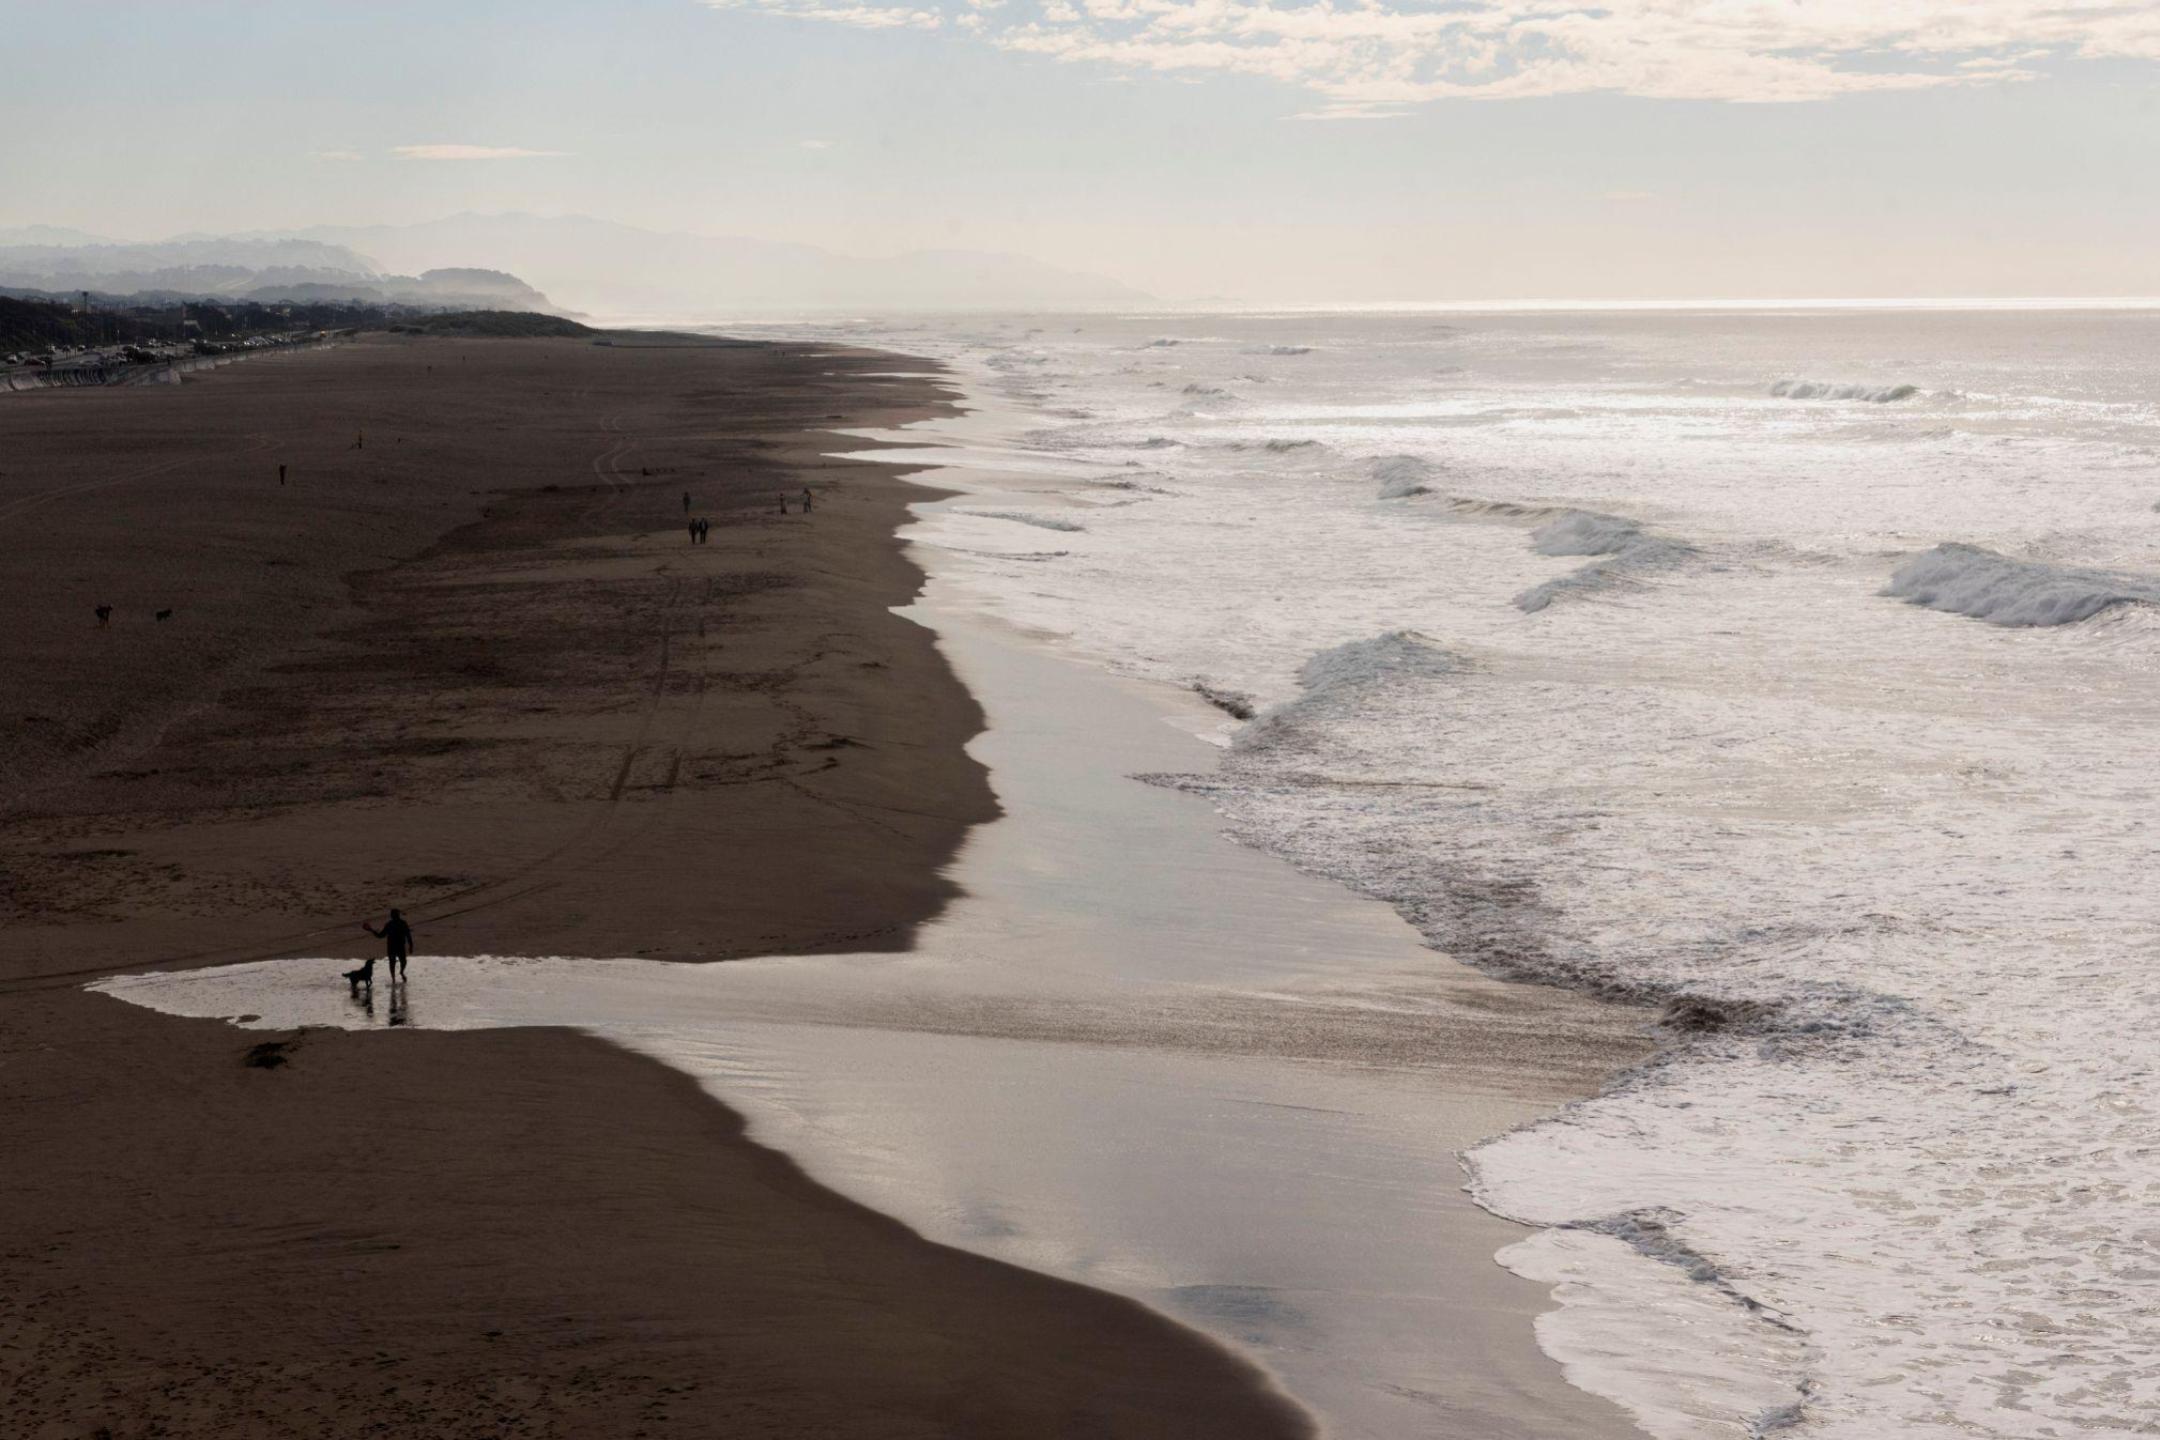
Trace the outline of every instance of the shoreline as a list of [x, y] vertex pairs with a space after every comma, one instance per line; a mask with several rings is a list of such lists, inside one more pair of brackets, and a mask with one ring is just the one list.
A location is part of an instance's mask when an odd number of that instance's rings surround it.
[[[1438, 963], [1425, 1007], [1412, 1016], [1369, 1010], [1352, 977], [1360, 966], [1431, 954], [1385, 909], [1213, 834], [1193, 797], [1141, 785], [1106, 803], [1121, 823], [1106, 833], [1097, 801], [1065, 815], [1082, 774], [1122, 782], [1113, 759], [1203, 757], [1182, 726], [1164, 725], [1155, 686], [1102, 687], [1103, 677], [967, 622], [940, 625], [964, 675], [990, 701], [989, 760], [1008, 813], [961, 864], [970, 895], [907, 956], [768, 957], [709, 966], [515, 956], [438, 961], [430, 992], [447, 1025], [506, 1033], [567, 1020], [688, 1076], [749, 1121], [751, 1139], [793, 1158], [812, 1178], [940, 1243], [1128, 1296], [1259, 1361], [1337, 1437], [1461, 1432], [1500, 1437], [1638, 1437], [1612, 1404], [1571, 1384], [1534, 1336], [1551, 1289], [1503, 1270], [1496, 1253], [1538, 1232], [1482, 1209], [1467, 1192], [1457, 1153], [1589, 1092], [1634, 1046], [1607, 1006]], [[206, 1021], [251, 1006], [250, 1036], [381, 1024], [313, 984], [258, 967], [126, 979], [98, 987], [128, 1002]], [[1000, 726], [1015, 695], [1049, 712], [1115, 718], [1082, 767], [1036, 765], [1047, 751], [1087, 751], [1068, 730]], [[1159, 972], [1129, 995], [1085, 972], [1143, 925]], [[1191, 905], [1182, 931], [1163, 932], [1195, 872], [1245, 908], [1237, 918]], [[1294, 964], [1317, 943], [1338, 947], [1341, 974], [1300, 982]], [[1112, 915], [1108, 928], [1054, 943], [1086, 910]], [[1150, 878], [1145, 872], [1176, 850], [1194, 851], [1194, 866]], [[1218, 977], [1247, 971], [1248, 990], [1220, 991]], [[978, 888], [1007, 897], [985, 917]], [[1088, 1156], [1084, 1179], [1064, 1156]], [[1286, 1002], [1301, 1028], [1282, 1031]]]
[[[1121, 1290], [1266, 1359], [1344, 1435], [1418, 1433], [1438, 1422], [1497, 1435], [1635, 1434], [1616, 1409], [1571, 1386], [1533, 1338], [1531, 1318], [1551, 1305], [1546, 1288], [1503, 1273], [1493, 1252], [1532, 1232], [1478, 1210], [1465, 1195], [1454, 1152], [1584, 1094], [1640, 1046], [1608, 1006], [1481, 977], [1428, 950], [1385, 908], [1216, 836], [1199, 800], [1126, 781], [1131, 768], [1190, 769], [1210, 762], [1189, 738], [1213, 722], [1200, 701], [1074, 667], [966, 616], [967, 602], [934, 576], [917, 610], [991, 716], [976, 744], [1007, 811], [962, 854], [963, 901], [929, 928], [910, 957], [735, 963], [710, 974], [540, 960], [477, 962], [456, 978], [456, 1024], [529, 1025], [566, 1012], [693, 1075], [752, 1120], [754, 1136], [803, 1159], [813, 1175], [947, 1243]], [[1234, 1150], [1282, 1148], [1355, 1182], [1284, 1218], [1249, 1212], [1258, 1191], [1301, 1192], [1289, 1176], [1240, 1176]], [[1024, 1163], [1016, 1170], [980, 1157], [1028, 1153], [1044, 1133], [1100, 1162], [1120, 1150], [1153, 1157], [1091, 1190]], [[1373, 1009], [1355, 992], [1357, 963], [1440, 971], [1428, 1009], [1411, 1016]], [[1135, 1231], [1118, 1210], [1177, 1175], [1167, 1192], [1258, 1247], [1233, 1254], [1158, 1209]], [[234, 993], [205, 978], [129, 988], [128, 998], [197, 1015], [233, 1014]], [[257, 1024], [363, 1023], [303, 992], [278, 996]], [[1235, 1131], [1179, 1110], [1185, 1093], [1264, 1117]], [[1363, 1158], [1338, 1148], [1343, 1132], [1397, 1127], [1404, 1104], [1417, 1122]], [[1100, 973], [1103, 958], [1139, 944], [1153, 957], [1144, 976]], [[1384, 1237], [1377, 1250], [1346, 1248], [1295, 1214]], [[1300, 955], [1349, 947], [1333, 977], [1299, 978]], [[542, 1006], [503, 987], [507, 973], [544, 977]], [[1362, 1116], [1316, 1129], [1264, 1119], [1303, 1113]], [[1413, 1272], [1444, 1294], [1377, 1298]], [[1206, 874], [1213, 904], [1181, 904], [1190, 877]], [[1194, 1154], [1155, 1154], [1161, 1136], [1183, 1134]], [[893, 1160], [890, 1136], [908, 1134], [915, 1161]], [[1273, 900], [1239, 922], [1218, 907]], [[1361, 1082], [1376, 1061], [1401, 1081]], [[1327, 1299], [1356, 1275], [1365, 1295]], [[1282, 1028], [1286, 997], [1300, 1013], [1296, 1029]], [[1287, 1267], [1263, 1255], [1304, 1249]], [[1380, 1402], [1388, 1387], [1424, 1398]], [[1399, 1340], [1447, 1333], [1445, 1346]], [[1165, 726], [1173, 699], [1191, 713]], [[1067, 734], [1059, 716], [1091, 719]]]
[[[1088, 1425], [1123, 1434], [1304, 1434], [1303, 1422], [1242, 1360], [1132, 1302], [940, 1247], [801, 1179], [682, 1078], [569, 1029], [377, 1040], [313, 1031], [265, 1053], [218, 1021], [176, 1021], [75, 989], [85, 974], [300, 948], [352, 956], [367, 943], [348, 919], [404, 898], [421, 932], [413, 1001], [424, 1004], [427, 954], [538, 932], [592, 954], [634, 947], [696, 959], [781, 948], [897, 951], [953, 893], [932, 856], [994, 811], [958, 741], [980, 718], [923, 633], [886, 612], [918, 579], [892, 536], [905, 482], [821, 453], [829, 422], [888, 423], [940, 399], [931, 385], [859, 374], [892, 358], [811, 346], [684, 350], [431, 340], [357, 345], [314, 366], [231, 370], [202, 386], [11, 399], [8, 495], [39, 508], [49, 546], [21, 548], [0, 585], [27, 620], [14, 642], [48, 735], [10, 774], [6, 1053], [29, 1058], [0, 1075], [18, 1130], [0, 1200], [11, 1220], [0, 1269], [11, 1425], [172, 1423], [231, 1434], [358, 1433], [387, 1415], [415, 1435], [521, 1423], [529, 1433], [1030, 1434]], [[118, 546], [115, 645], [84, 656], [83, 575]], [[715, 544], [692, 551], [670, 512], [678, 484], [716, 506]], [[770, 497], [804, 478], [825, 491], [813, 521], [783, 530]], [[178, 473], [155, 487], [111, 477], [113, 442]], [[266, 490], [272, 456], [291, 455], [307, 499]], [[182, 581], [181, 628], [140, 619]], [[423, 378], [431, 364], [473, 367], [453, 383]], [[87, 419], [105, 422], [98, 454], [80, 443]]]

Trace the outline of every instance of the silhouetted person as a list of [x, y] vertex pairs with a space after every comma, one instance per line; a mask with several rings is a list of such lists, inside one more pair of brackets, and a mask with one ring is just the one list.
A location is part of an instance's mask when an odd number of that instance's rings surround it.
[[356, 432], [355, 450], [364, 450], [364, 432]]
[[278, 467], [278, 473], [279, 483], [281, 487], [287, 485], [287, 465], [282, 463]]
[[782, 515], [788, 514], [786, 494], [782, 493], [779, 498], [779, 510]]
[[699, 527], [699, 537], [700, 543], [709, 543], [710, 523], [709, 518], [701, 517], [698, 523]]
[[690, 540], [694, 544], [698, 543], [700, 539], [698, 522], [694, 519], [686, 523]]
[[110, 604], [98, 604], [94, 611], [99, 628], [107, 628], [114, 609]]
[[813, 507], [813, 498], [812, 493], [806, 486], [802, 498], [802, 509], [805, 514], [810, 513]]
[[403, 976], [414, 941], [413, 931], [398, 909], [392, 907], [385, 925], [379, 930], [363, 921], [363, 929], [384, 941], [391, 974], [394, 980]]
[[684, 492], [682, 496], [682, 506], [685, 513], [688, 513], [691, 507], [691, 497], [688, 492]]

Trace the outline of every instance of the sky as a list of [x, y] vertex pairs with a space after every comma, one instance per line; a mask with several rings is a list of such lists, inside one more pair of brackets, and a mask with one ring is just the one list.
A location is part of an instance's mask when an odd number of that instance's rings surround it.
[[1310, 304], [1568, 299], [2160, 295], [2160, 0], [1367, 0], [521, 0], [56, 4], [0, 0], [10, 80], [0, 99], [0, 225], [57, 224], [123, 238], [422, 221], [465, 210], [584, 214], [652, 228], [799, 241], [866, 256], [929, 248], [1000, 249], [1115, 278], [1167, 300]]

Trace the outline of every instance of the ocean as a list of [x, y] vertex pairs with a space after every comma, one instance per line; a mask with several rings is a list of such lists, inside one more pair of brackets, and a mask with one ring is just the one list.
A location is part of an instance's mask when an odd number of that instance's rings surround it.
[[1656, 1006], [1667, 1046], [1600, 1096], [1472, 1150], [1466, 1161], [1480, 1203], [1540, 1229], [1502, 1260], [1560, 1290], [1538, 1336], [1581, 1386], [1621, 1399], [1657, 1435], [1731, 1434], [1797, 1424], [1823, 1436], [2045, 1436], [2140, 1430], [2160, 1405], [2160, 1135], [2153, 1115], [2151, 1030], [2160, 1016], [2160, 312], [1878, 309], [1741, 312], [1275, 313], [980, 318], [817, 327], [815, 333], [940, 358], [996, 415], [1004, 459], [1043, 477], [1025, 506], [940, 506], [914, 534], [940, 574], [1066, 655], [1205, 695], [1222, 709], [1220, 771], [1155, 781], [1204, 793], [1236, 838], [1396, 908], [1434, 948], [1484, 970]]

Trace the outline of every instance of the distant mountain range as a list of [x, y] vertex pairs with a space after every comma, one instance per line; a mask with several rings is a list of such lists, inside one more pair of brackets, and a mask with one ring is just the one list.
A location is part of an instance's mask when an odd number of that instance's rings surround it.
[[80, 246], [113, 244], [120, 243], [109, 238], [67, 228], [42, 225], [0, 227], [0, 246]]
[[1093, 308], [1147, 304], [1150, 297], [1116, 281], [998, 252], [922, 251], [882, 259], [847, 256], [813, 246], [735, 237], [660, 232], [583, 217], [512, 214], [464, 214], [407, 226], [321, 227], [233, 236], [183, 235], [155, 243], [121, 242], [53, 226], [0, 228], [0, 286], [60, 293], [80, 291], [281, 300], [347, 300], [454, 308], [510, 309], [682, 321], [843, 311]]
[[311, 240], [189, 236], [158, 243], [123, 243], [39, 225], [0, 231], [0, 287], [60, 294], [82, 291], [149, 298], [210, 298], [292, 301], [391, 303], [442, 309], [556, 310], [549, 298], [511, 275], [485, 269], [439, 268], [415, 275], [387, 273], [372, 260], [344, 247]]
[[736, 237], [660, 232], [579, 216], [549, 217], [510, 213], [493, 215], [461, 214], [416, 225], [352, 227], [318, 226], [260, 239], [287, 238], [343, 247], [405, 272], [449, 264], [480, 264], [511, 271], [575, 309], [604, 316], [686, 320], [831, 311], [1084, 308], [1146, 304], [1151, 297], [1109, 278], [1056, 268], [1018, 255], [992, 252], [924, 251], [887, 258], [852, 257], [813, 246]]

